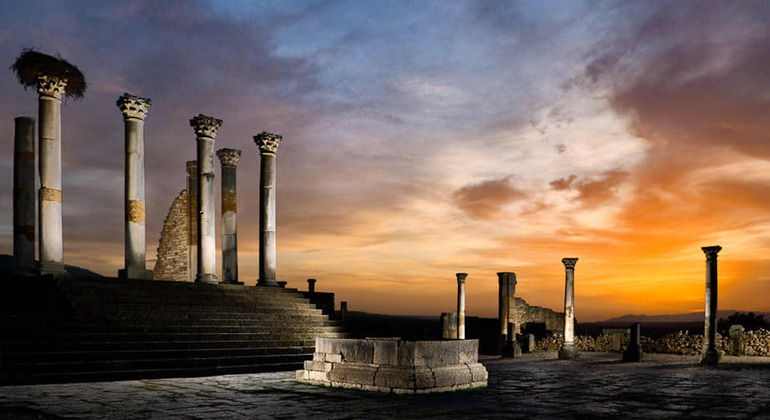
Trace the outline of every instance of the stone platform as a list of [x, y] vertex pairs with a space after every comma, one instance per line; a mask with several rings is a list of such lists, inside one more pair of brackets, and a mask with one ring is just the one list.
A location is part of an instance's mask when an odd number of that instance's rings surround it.
[[354, 339], [328, 338], [317, 338], [313, 360], [304, 362], [305, 369], [297, 371], [297, 380], [334, 387], [355, 388], [366, 390], [399, 393], [416, 393], [439, 392], [482, 387], [487, 387], [487, 371], [478, 361], [478, 340], [408, 341], [392, 338]]

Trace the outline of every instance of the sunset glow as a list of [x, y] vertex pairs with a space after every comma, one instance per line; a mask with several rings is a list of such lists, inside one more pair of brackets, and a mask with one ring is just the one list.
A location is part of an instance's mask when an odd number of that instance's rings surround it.
[[[185, 161], [195, 159], [195, 137], [187, 121], [199, 112], [224, 120], [214, 147], [243, 150], [238, 166], [239, 279], [252, 286], [257, 280], [259, 154], [251, 136], [265, 130], [284, 135], [277, 153], [278, 279], [304, 291], [307, 278], [318, 278], [317, 290], [333, 292], [353, 310], [392, 314], [434, 315], [455, 310], [456, 272], [467, 272], [468, 316], [497, 316], [497, 271], [514, 271], [519, 279], [516, 294], [531, 304], [562, 310], [564, 295], [563, 257], [579, 257], [575, 270], [576, 315], [579, 321], [601, 320], [627, 314], [669, 314], [704, 310], [705, 258], [701, 246], [719, 245], [719, 309], [770, 311], [770, 79], [770, 2], [634, 2], [352, 1], [328, 2], [148, 2], [10, 2], [0, 12], [0, 63], [7, 68], [24, 47], [59, 55], [82, 69], [90, 85], [83, 101], [65, 101], [62, 108], [64, 262], [114, 277], [123, 264], [123, 122], [115, 101], [124, 91], [153, 99], [146, 121], [147, 258], [152, 270], [162, 224], [173, 198], [185, 187]], [[0, 80], [0, 174], [0, 253], [12, 254], [13, 117], [38, 115], [36, 93], [22, 89], [9, 69]]]

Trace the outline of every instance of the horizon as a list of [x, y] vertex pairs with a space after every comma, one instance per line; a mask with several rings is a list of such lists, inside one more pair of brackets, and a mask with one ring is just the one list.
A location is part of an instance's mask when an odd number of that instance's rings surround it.
[[[770, 216], [770, 95], [765, 93], [770, 82], [770, 2], [644, 2], [370, 2], [348, 1], [324, 2], [177, 1], [173, 2], [10, 2], [0, 17], [0, 67], [9, 67], [25, 47], [61, 57], [80, 68], [89, 84], [83, 100], [62, 100], [62, 145], [64, 262], [114, 278], [123, 266], [123, 119], [114, 101], [124, 92], [153, 99], [145, 123], [147, 269], [153, 268], [162, 225], [173, 199], [186, 185], [185, 161], [195, 159], [195, 136], [188, 119], [200, 113], [224, 120], [214, 146], [244, 151], [237, 166], [239, 278], [249, 287], [257, 280], [258, 191], [259, 157], [251, 136], [266, 131], [284, 135], [277, 153], [277, 274], [290, 288], [307, 289], [306, 278], [318, 278], [317, 290], [332, 292], [353, 311], [398, 315], [436, 315], [456, 310], [456, 272], [467, 272], [467, 315], [497, 317], [497, 272], [511, 271], [517, 274], [516, 294], [531, 305], [564, 311], [564, 257], [575, 257], [575, 315], [584, 322], [641, 313], [651, 316], [704, 310], [705, 257], [700, 247], [719, 244], [719, 306], [770, 313]], [[14, 116], [37, 116], [37, 95], [7, 70], [0, 78], [0, 129], [11, 140]], [[0, 143], [0, 253], [12, 254], [13, 141]], [[216, 159], [217, 269], [221, 277], [220, 170]]]

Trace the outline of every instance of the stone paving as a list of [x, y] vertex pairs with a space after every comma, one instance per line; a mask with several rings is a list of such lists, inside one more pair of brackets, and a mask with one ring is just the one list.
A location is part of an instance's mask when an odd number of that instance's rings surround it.
[[544, 418], [548, 419], [653, 418], [770, 419], [770, 359], [754, 357], [725, 357], [721, 365], [706, 368], [696, 366], [697, 356], [647, 355], [644, 362], [635, 364], [619, 363], [619, 353], [584, 353], [579, 361], [558, 361], [555, 352], [529, 354], [516, 360], [482, 359], [489, 372], [489, 387], [485, 389], [422, 395], [397, 395], [315, 387], [293, 381], [294, 372], [218, 376], [214, 377], [51, 385], [0, 387], [0, 419], [149, 419], [292, 418], [353, 419], [425, 418]]

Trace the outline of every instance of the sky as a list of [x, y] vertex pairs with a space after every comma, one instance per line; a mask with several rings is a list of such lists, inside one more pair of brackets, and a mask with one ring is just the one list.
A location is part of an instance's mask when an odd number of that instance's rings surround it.
[[[575, 311], [578, 321], [595, 321], [628, 314], [670, 314], [704, 310], [705, 246], [719, 245], [719, 309], [770, 311], [770, 10], [770, 2], [652, 1], [373, 1], [27, 1], [0, 2], [0, 68], [8, 68], [25, 47], [60, 56], [80, 68], [89, 84], [84, 99], [62, 102], [64, 261], [113, 277], [123, 265], [123, 118], [114, 101], [125, 92], [153, 99], [145, 124], [145, 143], [148, 270], [153, 268], [162, 224], [172, 200], [186, 185], [185, 161], [196, 159], [195, 135], [188, 121], [200, 113], [224, 120], [214, 147], [243, 150], [238, 166], [238, 236], [240, 280], [251, 286], [257, 279], [259, 154], [252, 137], [263, 130], [284, 135], [277, 154], [277, 279], [304, 290], [307, 278], [318, 278], [317, 290], [332, 292], [352, 310], [391, 314], [435, 315], [456, 310], [456, 272], [467, 272], [467, 315], [497, 316], [497, 272], [514, 271], [518, 279], [516, 294], [531, 304], [562, 311], [564, 299], [564, 257], [579, 257], [575, 272]], [[13, 117], [37, 115], [37, 92], [22, 87], [9, 69], [0, 78], [0, 152], [0, 253], [12, 254]]]

